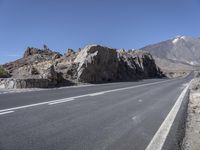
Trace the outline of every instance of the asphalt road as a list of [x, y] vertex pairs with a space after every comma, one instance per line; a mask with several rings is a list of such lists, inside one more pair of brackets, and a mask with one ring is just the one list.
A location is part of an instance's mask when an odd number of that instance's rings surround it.
[[[128, 82], [114, 83], [82, 87], [76, 87], [46, 90], [20, 93], [0, 94], [0, 150], [144, 150], [147, 146], [171, 109], [187, 83], [193, 78], [192, 74], [187, 77], [170, 80], [164, 79], [155, 79], [145, 80], [138, 82]], [[64, 98], [70, 98], [63, 101], [53, 101]]]

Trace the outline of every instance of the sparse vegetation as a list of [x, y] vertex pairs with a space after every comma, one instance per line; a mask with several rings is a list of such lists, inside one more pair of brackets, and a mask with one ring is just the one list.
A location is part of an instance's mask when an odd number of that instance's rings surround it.
[[1, 66], [0, 67], [0, 78], [8, 78], [9, 77], [9, 73]]

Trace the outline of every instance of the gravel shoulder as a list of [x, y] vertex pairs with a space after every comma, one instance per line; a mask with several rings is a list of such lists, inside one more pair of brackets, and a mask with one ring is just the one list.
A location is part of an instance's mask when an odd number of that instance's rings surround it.
[[193, 82], [191, 88], [189, 100], [188, 107], [188, 112], [186, 126], [185, 137], [183, 143], [183, 150], [199, 150], [200, 148], [200, 78], [196, 78]]

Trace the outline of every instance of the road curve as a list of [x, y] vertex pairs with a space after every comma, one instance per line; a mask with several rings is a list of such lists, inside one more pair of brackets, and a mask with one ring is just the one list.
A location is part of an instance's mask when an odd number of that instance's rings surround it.
[[[138, 82], [126, 82], [106, 84], [83, 87], [76, 87], [46, 90], [31, 92], [4, 94], [0, 94], [0, 150], [87, 150], [144, 150], [147, 146], [171, 109], [187, 83], [193, 78], [193, 73], [185, 78], [179, 78], [171, 80], [161, 79], [155, 79], [145, 80]], [[24, 107], [30, 105], [34, 105], [30, 107]], [[41, 104], [42, 105], [35, 105], [33, 104]], [[7, 109], [7, 111], [1, 111]]]

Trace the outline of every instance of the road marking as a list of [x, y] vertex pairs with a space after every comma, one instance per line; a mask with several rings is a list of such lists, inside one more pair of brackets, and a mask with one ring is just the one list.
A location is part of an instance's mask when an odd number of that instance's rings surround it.
[[87, 96], [96, 96], [101, 95], [106, 93], [104, 92], [99, 92], [97, 93], [90, 94]]
[[55, 100], [49, 101], [38, 103], [32, 104], [21, 106], [11, 108], [0, 110], [0, 114], [1, 112], [10, 111], [17, 110], [27, 108], [43, 105], [53, 103], [64, 100], [68, 101], [66, 102], [72, 101], [78, 98], [81, 98], [93, 95], [97, 95], [96, 96], [103, 93], [106, 94], [104, 93], [109, 93], [119, 91], [125, 90], [132, 89], [136, 88], [141, 87], [152, 85], [154, 85], [167, 82], [175, 80], [176, 79], [172, 79], [170, 80], [161, 81], [157, 82], [144, 84], [138, 85], [133, 86], [129, 87], [122, 88], [110, 90], [99, 92], [92, 93], [88, 94], [82, 95], [71, 97], [66, 98], [62, 99]]
[[143, 101], [140, 99], [137, 101], [141, 103]]
[[75, 100], [74, 98], [67, 98], [69, 99], [65, 99], [52, 102], [48, 103], [48, 105], [53, 105], [62, 103]]
[[7, 111], [5, 112], [1, 112], [0, 115], [4, 115], [7, 114], [15, 112], [13, 111]]
[[171, 109], [169, 113], [163, 122], [158, 130], [149, 144], [145, 150], [162, 150], [162, 148], [166, 140], [167, 136], [168, 135], [172, 125], [180, 108], [184, 98], [189, 88], [190, 84], [193, 81], [190, 81], [186, 87], [182, 92], [178, 98], [172, 109]]
[[133, 116], [132, 119], [132, 120], [136, 120], [137, 118], [137, 116]]

